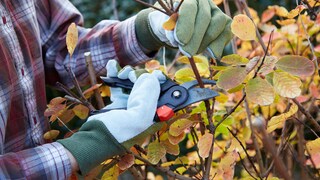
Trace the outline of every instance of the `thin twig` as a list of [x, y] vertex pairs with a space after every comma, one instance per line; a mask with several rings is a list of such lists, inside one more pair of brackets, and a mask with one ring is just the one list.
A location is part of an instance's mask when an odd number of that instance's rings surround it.
[[175, 10], [174, 12], [177, 13], [179, 10], [181, 6], [184, 1], [185, 0], [181, 0], [179, 4]]
[[263, 41], [260, 33], [258, 29], [256, 24], [254, 23], [253, 18], [249, 10], [249, 8], [245, 0], [238, 0], [242, 6], [244, 10], [245, 11], [247, 16], [251, 19], [254, 24], [256, 28], [256, 34], [260, 44], [261, 44], [262, 47], [265, 52], [267, 52], [267, 49]]
[[224, 115], [222, 120], [221, 120], [217, 123], [216, 128], [220, 127], [218, 126], [221, 125], [234, 111], [235, 113], [235, 111], [241, 104], [245, 99], [246, 98], [246, 94], [244, 94], [240, 100], [228, 113]]
[[260, 177], [260, 175], [254, 164], [254, 163], [251, 159], [249, 154], [248, 153], [246, 149], [242, 143], [238, 138], [230, 129], [230, 128], [227, 127], [228, 130], [232, 135], [238, 142], [244, 151], [248, 159], [256, 174], [259, 178], [259, 179], [263, 179]]
[[82, 104], [83, 104], [80, 100], [71, 96], [67, 95], [66, 95], [63, 97], [70, 101], [75, 103]]
[[134, 155], [136, 159], [137, 159], [145, 163], [150, 166], [151, 166], [164, 173], [168, 175], [169, 176], [173, 177], [180, 180], [192, 180], [192, 178], [187, 177], [177, 174], [170, 170], [168, 170], [158, 165], [155, 165], [150, 162], [147, 160], [137, 155]]
[[67, 89], [69, 88], [59, 82], [56, 82], [56, 86], [61, 90], [65, 92], [63, 93], [65, 93], [74, 98], [80, 99], [79, 98], [75, 93], [74, 94], [71, 90]]
[[[299, 159], [297, 154], [294, 150], [291, 144], [288, 144], [288, 148], [294, 158], [292, 159], [297, 162], [297, 163], [300, 167], [302, 169], [306, 171], [312, 179], [317, 180], [319, 180], [319, 178], [314, 176], [314, 174], [310, 172], [308, 168], [304, 165], [305, 163], [306, 162], [301, 162]], [[300, 178], [301, 180], [301, 177]]]
[[170, 17], [173, 13], [173, 11], [168, 7], [166, 6], [168, 5], [164, 4], [165, 3], [161, 0], [157, 0], [157, 1], [159, 4], [169, 15]]
[[[213, 109], [211, 110], [210, 106], [210, 102], [207, 100], [204, 101], [205, 104], [207, 115], [208, 120], [209, 124], [209, 129], [210, 133], [214, 135], [215, 130], [216, 128], [213, 123], [212, 117], [213, 113]], [[209, 177], [211, 169], [213, 148], [214, 148], [214, 139], [216, 138], [213, 138], [213, 139], [209, 154], [212, 154], [206, 160], [206, 166], [204, 177], [204, 179], [209, 179]], [[198, 82], [200, 88], [204, 88], [204, 84], [202, 80], [193, 58], [192, 56], [189, 60], [191, 66]]]
[[[229, 0], [223, 0], [224, 9], [226, 14], [231, 18], [232, 18], [232, 14], [231, 13], [229, 4]], [[233, 54], [237, 54], [237, 48], [236, 41], [236, 37], [235, 37], [231, 39], [232, 50]]]
[[265, 169], [263, 165], [263, 161], [261, 153], [256, 137], [253, 125], [252, 123], [251, 114], [248, 103], [247, 99], [245, 98], [244, 102], [247, 116], [247, 118], [249, 122], [250, 127], [252, 134], [251, 132], [251, 136], [254, 146], [254, 147], [256, 151], [258, 163], [260, 171], [260, 177], [262, 177], [262, 175], [265, 170]]
[[295, 99], [292, 99], [292, 100], [298, 107], [299, 111], [305, 115], [310, 122], [316, 129], [317, 132], [320, 132], [320, 125], [318, 123], [312, 116], [300, 103], [300, 102]]
[[70, 132], [73, 134], [76, 133], [72, 131], [62, 120], [58, 117], [57, 116], [58, 121]]
[[261, 133], [263, 138], [262, 139], [265, 149], [270, 152], [273, 158], [274, 163], [276, 168], [277, 168], [277, 172], [278, 172], [280, 176], [286, 180], [290, 180], [291, 179], [285, 166], [283, 161], [281, 159], [277, 154], [274, 142], [269, 136], [264, 126], [262, 126], [258, 129]]
[[148, 7], [152, 8], [161, 12], [169, 16], [170, 16], [170, 14], [163, 10], [157, 7], [145, 2], [141, 0], [134, 0], [137, 2]]
[[[194, 127], [191, 127], [191, 131], [190, 131], [193, 141], [194, 144], [196, 145], [199, 140], [199, 139], [194, 129]], [[198, 156], [200, 160], [200, 166], [203, 173], [205, 170], [204, 165], [204, 161], [202, 157], [200, 156], [199, 151], [198, 149], [197, 152], [196, 150]]]
[[116, 20], [119, 20], [119, 16], [117, 8], [117, 1], [116, 0], [112, 0], [113, 13], [115, 17]]
[[308, 128], [317, 138], [319, 138], [318, 134], [309, 126], [297, 118], [293, 118], [296, 120], [304, 126]]
[[[88, 52], [84, 53], [86, 64], [88, 71], [90, 81], [91, 85], [91, 86], [95, 86], [97, 83], [96, 77], [96, 73], [94, 69], [92, 60], [91, 53], [89, 52]], [[95, 97], [97, 102], [98, 108], [101, 109], [105, 107], [103, 100], [99, 91], [99, 89], [95, 89], [94, 92]]]
[[144, 178], [141, 173], [141, 172], [137, 170], [138, 169], [133, 166], [131, 166], [128, 170], [130, 171], [133, 176], [134, 176], [135, 180], [144, 180]]
[[238, 152], [237, 152], [239, 156], [240, 160], [240, 161], [242, 165], [246, 171], [253, 179], [257, 180], [257, 178], [253, 176], [249, 170], [247, 168], [244, 163], [242, 158], [241, 157], [240, 153]]

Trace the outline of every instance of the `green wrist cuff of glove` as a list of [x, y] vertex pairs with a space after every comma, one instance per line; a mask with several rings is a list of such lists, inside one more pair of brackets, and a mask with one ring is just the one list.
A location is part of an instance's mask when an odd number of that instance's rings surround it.
[[136, 18], [135, 23], [135, 30], [137, 37], [138, 40], [141, 46], [146, 49], [153, 52], [154, 51], [158, 51], [162, 46], [171, 47], [169, 48], [174, 48], [176, 47], [172, 47], [161, 41], [160, 40], [153, 32], [150, 25], [148, 18], [149, 13], [150, 13], [155, 10], [149, 8], [139, 12]]
[[150, 9], [151, 8], [140, 11], [138, 14], [135, 21], [135, 31], [138, 41], [142, 47], [150, 51], [156, 51], [160, 48], [166, 44], [162, 42], [153, 34], [153, 33], [150, 25], [148, 19], [148, 14], [154, 10]]
[[126, 153], [126, 149], [113, 137], [109, 131], [102, 122], [98, 121], [89, 121], [84, 124], [77, 133], [66, 139], [58, 140], [64, 147], [70, 151], [77, 161], [81, 172], [84, 175], [88, 173], [88, 172], [108, 158], [111, 158], [116, 155], [121, 155]]

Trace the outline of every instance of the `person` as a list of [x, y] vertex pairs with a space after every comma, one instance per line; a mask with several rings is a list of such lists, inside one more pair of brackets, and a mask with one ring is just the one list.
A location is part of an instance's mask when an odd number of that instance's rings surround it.
[[[190, 56], [203, 52], [207, 52], [211, 55], [220, 58], [224, 47], [232, 37], [230, 26], [231, 19], [227, 16], [210, 0], [185, 0], [180, 7], [178, 21], [173, 31], [163, 30], [162, 25], [169, 17], [159, 11], [148, 8], [140, 12], [136, 15], [123, 21], [106, 20], [102, 21], [92, 28], [84, 28], [82, 15], [69, 1], [53, 0], [0, 0], [0, 94], [0, 179], [68, 179], [75, 170], [85, 175], [91, 169], [106, 159], [123, 153], [143, 135], [154, 133], [157, 128], [158, 124], [153, 121], [162, 76], [156, 73], [135, 77], [132, 68], [128, 67], [118, 73], [118, 62], [121, 66], [141, 64], [153, 58], [161, 46], [165, 46], [179, 48], [185, 55]], [[70, 137], [56, 142], [45, 142], [43, 135], [49, 128], [48, 121], [44, 116], [46, 104], [45, 84], [54, 84], [59, 81], [72, 88], [72, 83], [63, 65], [69, 64], [80, 83], [85, 85], [88, 81], [88, 75], [83, 54], [89, 51], [91, 52], [94, 67], [98, 75], [102, 75], [115, 76], [122, 78], [129, 78], [135, 85], [130, 95], [121, 94], [119, 89], [113, 89], [112, 96], [113, 104], [110, 111], [90, 117], [80, 130]], [[79, 41], [72, 57], [68, 55], [65, 40], [68, 27], [73, 21], [77, 26], [79, 33]], [[144, 92], [151, 87], [153, 91], [148, 91], [148, 100], [145, 100]], [[126, 107], [127, 110], [116, 110], [112, 107]]]

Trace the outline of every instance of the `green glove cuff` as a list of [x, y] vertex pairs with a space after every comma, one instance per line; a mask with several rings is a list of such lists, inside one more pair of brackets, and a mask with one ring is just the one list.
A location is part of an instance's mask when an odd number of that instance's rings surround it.
[[161, 47], [165, 45], [165, 43], [161, 42], [155, 34], [153, 34], [153, 32], [149, 23], [148, 18], [148, 14], [153, 11], [151, 8], [150, 8], [143, 10], [138, 13], [135, 22], [135, 31], [138, 41], [142, 47], [143, 48], [151, 52], [159, 50]]
[[58, 142], [62, 144], [66, 149], [68, 149], [78, 162], [80, 170], [83, 175], [87, 174], [88, 172], [108, 158], [111, 158], [116, 155], [121, 155], [126, 153], [126, 149], [119, 143], [117, 141], [111, 134], [102, 122], [98, 121], [89, 121], [84, 124], [77, 133], [66, 139], [58, 140]]
[[159, 123], [155, 123], [147, 129], [138, 135], [122, 143], [123, 146], [128, 149], [132, 147], [133, 145], [137, 144], [141, 144], [145, 141], [148, 136], [155, 134], [155, 132], [160, 131], [163, 126], [165, 122], [157, 122]]

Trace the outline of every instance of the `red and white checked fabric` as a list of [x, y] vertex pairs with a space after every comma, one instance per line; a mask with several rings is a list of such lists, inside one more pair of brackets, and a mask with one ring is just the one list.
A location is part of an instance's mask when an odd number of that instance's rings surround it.
[[[84, 56], [85, 52], [90, 51], [93, 59], [93, 64], [98, 75], [104, 75], [106, 62], [111, 59], [117, 59], [121, 65], [131, 64], [136, 65], [147, 61], [151, 58], [146, 56], [140, 48], [135, 35], [134, 22], [135, 16], [122, 22], [109, 20], [102, 21], [91, 29], [83, 28], [83, 18], [76, 8], [67, 0], [0, 0], [0, 179], [67, 179], [71, 173], [70, 163], [63, 146], [58, 143], [50, 143], [44, 144], [43, 135], [48, 129], [48, 121], [43, 114], [46, 108], [45, 84], [54, 84], [59, 81], [69, 86], [73, 85], [63, 66], [69, 63], [82, 85], [89, 81]], [[67, 29], [72, 22], [78, 25], [79, 41], [71, 60], [68, 54], [65, 41]]]

